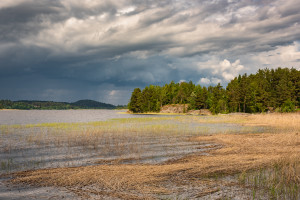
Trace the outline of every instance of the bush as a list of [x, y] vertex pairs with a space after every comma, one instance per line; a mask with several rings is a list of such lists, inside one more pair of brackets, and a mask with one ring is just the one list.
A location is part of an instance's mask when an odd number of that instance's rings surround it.
[[293, 102], [289, 99], [285, 101], [281, 107], [281, 112], [294, 112], [295, 110], [295, 106], [294, 102]]

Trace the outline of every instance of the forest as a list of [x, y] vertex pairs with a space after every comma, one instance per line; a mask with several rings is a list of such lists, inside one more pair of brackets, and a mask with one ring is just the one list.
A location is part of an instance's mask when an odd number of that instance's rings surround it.
[[100, 102], [91, 100], [80, 100], [73, 103], [64, 102], [44, 101], [32, 101], [24, 100], [18, 101], [4, 100], [0, 100], [0, 109], [11, 109], [32, 110], [57, 110], [78, 109], [114, 109], [119, 108], [113, 105]]
[[128, 105], [129, 110], [134, 113], [159, 112], [162, 106], [170, 104], [188, 104], [188, 110], [209, 109], [213, 114], [222, 113], [243, 112], [247, 113], [272, 112], [292, 112], [300, 107], [300, 71], [294, 68], [285, 68], [269, 69], [268, 68], [258, 70], [256, 74], [245, 75], [240, 75], [229, 82], [226, 88], [220, 85], [206, 87], [199, 85], [195, 85], [192, 81], [188, 82], [175, 83], [174, 81], [163, 86], [149, 85], [142, 90], [136, 87], [132, 93], [130, 101]]

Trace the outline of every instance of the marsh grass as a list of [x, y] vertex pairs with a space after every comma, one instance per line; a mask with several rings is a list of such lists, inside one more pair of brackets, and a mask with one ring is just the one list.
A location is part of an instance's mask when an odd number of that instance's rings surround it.
[[246, 172], [241, 173], [238, 177], [239, 182], [252, 190], [253, 195], [253, 199], [256, 199], [256, 194], [263, 192], [267, 192], [270, 199], [293, 199], [295, 200], [300, 199], [300, 167], [299, 158], [294, 158], [291, 155], [290, 157], [278, 160], [266, 168], [262, 168], [258, 170], [253, 170]]
[[[186, 184], [209, 184], [201, 180], [206, 179], [213, 178], [215, 183], [220, 183], [219, 189], [217, 188], [208, 187], [206, 191], [202, 191], [200, 196], [208, 194], [213, 191], [216, 192], [222, 190], [222, 183], [218, 180], [225, 176], [257, 169], [267, 169], [292, 152], [296, 155], [290, 158], [295, 161], [299, 158], [298, 153], [300, 147], [296, 145], [299, 138], [296, 134], [290, 135], [280, 134], [268, 134], [265, 136], [256, 134], [246, 135], [233, 135], [221, 134], [223, 135], [202, 136], [194, 139], [198, 141], [205, 141], [209, 140], [224, 144], [224, 148], [211, 151], [211, 156], [199, 156], [193, 155], [161, 165], [120, 165], [116, 162], [109, 166], [95, 166], [75, 168], [62, 168], [18, 173], [13, 181], [46, 186], [59, 186], [78, 187], [92, 185], [96, 185], [97, 190], [104, 191], [109, 191], [121, 193], [143, 193], [147, 196], [153, 197], [163, 194], [170, 194], [175, 189], [172, 187], [181, 187]], [[270, 174], [266, 174], [264, 179], [271, 184]], [[251, 193], [254, 197], [259, 194], [258, 188]], [[249, 183], [251, 178], [244, 178], [245, 182]], [[291, 173], [289, 176], [284, 175], [281, 177], [295, 177]], [[285, 193], [279, 197], [290, 195]], [[170, 182], [176, 185], [170, 187]], [[283, 167], [286, 161], [282, 161]]]
[[[123, 143], [127, 140], [132, 141], [136, 140], [137, 141], [142, 137], [182, 137], [209, 133], [212, 128], [210, 127], [202, 127], [195, 124], [187, 123], [181, 121], [181, 117], [160, 117], [158, 118], [154, 117], [152, 118], [120, 119], [114, 119], [109, 121], [84, 123], [53, 123], [21, 125], [0, 126], [1, 136], [14, 143], [14, 141], [21, 141], [29, 145], [45, 146], [51, 144], [58, 147], [63, 146], [80, 146], [89, 148], [90, 146], [94, 149], [97, 149], [100, 144], [116, 144]], [[232, 132], [229, 128], [226, 132]], [[9, 145], [13, 148], [14, 148], [14, 145]]]
[[[18, 165], [23, 165], [24, 169], [32, 169], [37, 167], [34, 163], [31, 167], [25, 163], [29, 160], [36, 160], [40, 167], [49, 166], [55, 167], [55, 155], [63, 153], [63, 157], [60, 155], [60, 163], [65, 163], [61, 166], [72, 166], [73, 161], [78, 162], [76, 157], [88, 157], [102, 159], [114, 159], [125, 160], [129, 157], [136, 157], [132, 160], [142, 161], [142, 157], [149, 157], [153, 156], [154, 160], [157, 153], [164, 152], [169, 155], [173, 154], [179, 142], [186, 141], [188, 142], [188, 138], [196, 134], [209, 132], [208, 128], [199, 127], [188, 124], [182, 124], [177, 117], [152, 117], [150, 118], [114, 119], [106, 121], [83, 123], [53, 123], [20, 125], [4, 125], [0, 126], [1, 133], [0, 136], [0, 156], [6, 159], [14, 159], [21, 156], [24, 157], [24, 161], [17, 159], [13, 168], [19, 170]], [[172, 149], [169, 144], [173, 144]], [[186, 144], [186, 148], [190, 148]]]
[[10, 172], [10, 171], [12, 168], [13, 164], [14, 164], [12, 159], [9, 159], [5, 160], [1, 160], [1, 170], [8, 172]]
[[[187, 116], [165, 117], [160, 118], [116, 119], [104, 122], [98, 122], [74, 124], [52, 124], [32, 126], [28, 127], [28, 134], [35, 134], [40, 130], [44, 136], [39, 138], [44, 142], [40, 143], [31, 138], [28, 143], [42, 148], [48, 145], [56, 147], [63, 147], [72, 151], [74, 147], [79, 148], [80, 152], [87, 151], [91, 155], [98, 154], [98, 163], [102, 165], [66, 168], [46, 169], [15, 173], [13, 183], [23, 183], [41, 186], [54, 186], [67, 187], [86, 195], [93, 189], [94, 193], [109, 195], [118, 194], [132, 197], [151, 198], [159, 198], [163, 195], [168, 195], [178, 192], [179, 188], [187, 188], [192, 185], [191, 190], [184, 191], [191, 194], [188, 198], [201, 197], [222, 191], [223, 183], [219, 181], [224, 177], [238, 175], [239, 185], [246, 188], [251, 188], [251, 197], [257, 199], [262, 191], [269, 191], [265, 194], [274, 199], [292, 199], [299, 194], [299, 185], [298, 178], [300, 151], [300, 118], [298, 114], [279, 114], [261, 115], [226, 115], [203, 117]], [[209, 156], [198, 154], [193, 154], [158, 165], [138, 163], [132, 164], [121, 164], [133, 160], [140, 160], [145, 152], [149, 152], [149, 146], [153, 149], [158, 147], [149, 143], [160, 145], [159, 151], [169, 151], [166, 141], [170, 144], [176, 145], [182, 140], [192, 142], [216, 145], [223, 148], [215, 148], [208, 150]], [[195, 194], [195, 186], [202, 185], [210, 186]], [[13, 136], [18, 129], [8, 128], [8, 135]], [[262, 126], [267, 129], [258, 129], [257, 126]], [[225, 194], [224, 198], [231, 198]], [[212, 186], [220, 184], [217, 188]], [[224, 124], [229, 126], [225, 128]]]

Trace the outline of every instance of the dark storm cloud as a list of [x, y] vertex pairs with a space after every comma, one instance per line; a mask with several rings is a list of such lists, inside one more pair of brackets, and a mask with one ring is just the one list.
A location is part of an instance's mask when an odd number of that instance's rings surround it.
[[37, 20], [36, 17], [40, 15], [44, 15], [57, 14], [59, 6], [62, 6], [56, 1], [48, 1], [50, 2], [42, 1], [44, 2], [39, 1], [37, 2], [31, 2], [27, 3], [25, 2], [21, 4], [17, 5], [13, 7], [2, 8], [1, 10], [0, 17], [0, 23], [2, 24], [17, 23], [25, 23], [29, 21], [36, 20]]
[[0, 1], [0, 70], [1, 94], [0, 99], [6, 98], [17, 99], [36, 99], [75, 100], [81, 98], [87, 98], [118, 103], [126, 104], [131, 90], [135, 87], [143, 87], [149, 84], [164, 84], [173, 80], [177, 82], [183, 80], [197, 82], [201, 84], [215, 84], [219, 82], [224, 84], [239, 73], [248, 72], [255, 72], [259, 66], [276, 67], [280, 65], [292, 66], [299, 65], [300, 56], [299, 52], [300, 28], [300, 5], [296, 0], [280, 1], [229, 0], [205, 1], [149, 0], [145, 1], [133, 0], [89, 1], [64, 0], [46, 1], [26, 0], [10, 1]]
[[25, 2], [18, 5], [12, 7], [8, 7], [0, 9], [0, 41], [6, 42], [11, 41], [17, 41], [21, 37], [25, 36], [28, 34], [33, 34], [37, 33], [43, 26], [43, 20], [51, 15], [55, 15], [59, 14], [60, 3], [57, 1], [48, 1], [50, 2], [42, 1], [38, 1], [36, 2]]

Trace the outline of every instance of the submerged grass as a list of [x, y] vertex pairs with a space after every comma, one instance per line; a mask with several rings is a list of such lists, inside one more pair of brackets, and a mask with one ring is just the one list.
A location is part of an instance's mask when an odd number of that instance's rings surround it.
[[[32, 164], [32, 168], [28, 165], [24, 165], [27, 159], [31, 159], [32, 155], [35, 155], [33, 159], [45, 161], [40, 163], [40, 167], [47, 166], [51, 160], [55, 160], [54, 156], [59, 156], [59, 160], [66, 160], [66, 162], [56, 166], [67, 166], [73, 163], [79, 163], [75, 157], [100, 157], [97, 159], [109, 159], [117, 157], [125, 158], [134, 156], [139, 158], [143, 154], [147, 153], [147, 157], [151, 156], [151, 151], [153, 151], [153, 155], [160, 150], [167, 154], [171, 154], [172, 150], [164, 144], [172, 143], [176, 144], [196, 133], [196, 129], [184, 124], [177, 123], [175, 118], [165, 117], [152, 117], [145, 119], [141, 118], [131, 119], [115, 119], [106, 121], [83, 123], [47, 123], [41, 124], [19, 125], [18, 126], [10, 125], [1, 126], [0, 141], [0, 156], [4, 159], [8, 159], [22, 156], [24, 161], [19, 158], [13, 168], [19, 171], [18, 165], [25, 166], [24, 169], [31, 169], [37, 166]], [[156, 145], [159, 150], [148, 149], [152, 146]], [[2, 173], [8, 170], [1, 169]]]
[[[267, 192], [270, 199], [296, 199], [294, 200], [300, 199], [300, 167], [299, 158], [293, 158], [294, 155], [289, 157], [281, 159], [275, 162], [266, 168], [263, 168], [259, 170], [245, 172], [241, 173], [238, 177], [239, 182], [247, 187], [251, 188], [253, 194], [255, 194], [262, 192]], [[256, 196], [254, 195], [254, 200]]]
[[215, 177], [218, 175], [230, 175], [256, 169], [264, 169], [269, 167], [280, 159], [289, 155], [294, 152], [293, 162], [298, 161], [300, 148], [295, 141], [299, 140], [298, 135], [289, 135], [267, 134], [267, 137], [254, 134], [245, 136], [237, 135], [205, 136], [196, 138], [197, 141], [205, 141], [209, 140], [222, 143], [224, 148], [212, 151], [210, 156], [199, 156], [193, 155], [171, 162], [161, 165], [124, 165], [96, 166], [73, 168], [61, 168], [17, 173], [13, 182], [17, 183], [21, 182], [31, 184], [46, 186], [80, 187], [94, 185], [100, 190], [121, 192], [128, 193], [136, 192], [151, 196], [161, 193], [167, 194], [172, 192], [172, 188], [169, 188], [170, 181], [180, 185], [197, 183], [208, 177]]
[[[45, 129], [51, 133], [49, 137], [43, 140], [58, 138], [55, 145], [65, 144], [66, 140], [70, 146], [80, 145], [97, 149], [100, 144], [104, 144], [104, 149], [111, 151], [127, 152], [131, 148], [138, 154], [143, 148], [144, 143], [151, 137], [155, 138], [165, 136], [170, 139], [179, 135], [196, 142], [222, 145], [223, 148], [211, 150], [208, 156], [196, 154], [190, 155], [183, 158], [157, 165], [125, 164], [116, 164], [80, 167], [47, 169], [14, 173], [13, 183], [23, 183], [41, 186], [54, 186], [67, 187], [82, 194], [88, 195], [91, 190], [100, 195], [111, 196], [115, 193], [128, 198], [159, 198], [163, 195], [167, 195], [180, 192], [178, 188], [187, 187], [191, 188], [188, 198], [194, 198], [214, 193], [220, 193], [225, 183], [210, 177], [238, 176], [239, 182], [234, 186], [238, 187], [242, 186], [246, 189], [251, 189], [251, 196], [254, 200], [263, 194], [272, 199], [298, 199], [300, 192], [299, 180], [300, 174], [300, 114], [278, 114], [262, 115], [226, 115], [203, 117], [188, 116], [128, 119], [117, 119], [104, 122], [98, 122], [75, 124], [51, 124], [49, 129]], [[202, 123], [232, 123], [241, 124], [248, 128], [249, 134], [234, 134], [234, 130], [217, 134], [212, 134], [207, 130], [198, 125]], [[260, 133], [253, 133], [249, 126], [254, 128], [259, 125], [271, 127], [270, 132]], [[130, 148], [125, 143], [129, 141], [134, 141]], [[35, 126], [30, 128], [40, 128], [44, 130], [45, 126]], [[233, 197], [224, 195], [223, 199]], [[216, 188], [212, 186], [216, 184], [221, 184]], [[59, 135], [63, 137], [55, 137]]]

